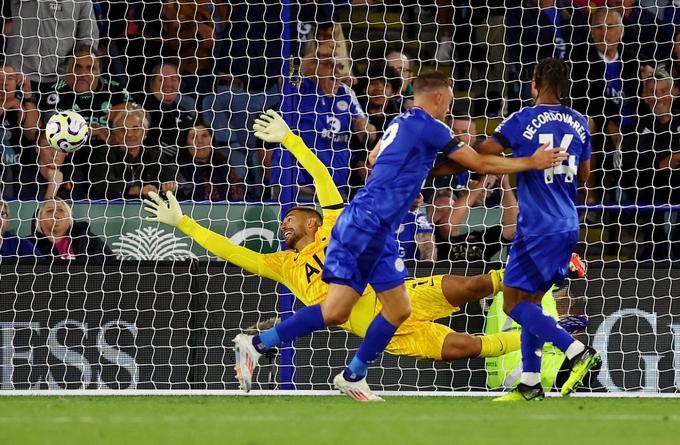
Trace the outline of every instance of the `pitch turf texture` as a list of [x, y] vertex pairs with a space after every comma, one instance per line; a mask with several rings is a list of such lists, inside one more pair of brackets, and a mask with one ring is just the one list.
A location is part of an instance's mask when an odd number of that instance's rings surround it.
[[680, 399], [564, 399], [550, 398], [542, 402], [494, 404], [490, 398], [446, 397], [390, 397], [383, 404], [361, 404], [344, 397], [272, 397], [199, 396], [81, 397], [42, 397], [0, 397], [0, 444], [123, 444], [269, 444], [274, 445], [339, 444], [476, 444], [495, 445], [524, 444], [636, 444], [680, 444]]

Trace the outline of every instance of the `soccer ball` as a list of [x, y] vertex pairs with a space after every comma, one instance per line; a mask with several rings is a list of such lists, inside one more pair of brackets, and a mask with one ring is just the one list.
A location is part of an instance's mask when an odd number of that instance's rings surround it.
[[82, 147], [87, 140], [90, 132], [90, 128], [84, 118], [79, 114], [73, 111], [63, 111], [55, 114], [48, 120], [45, 131], [48, 142], [50, 146], [59, 151], [67, 153], [73, 152]]

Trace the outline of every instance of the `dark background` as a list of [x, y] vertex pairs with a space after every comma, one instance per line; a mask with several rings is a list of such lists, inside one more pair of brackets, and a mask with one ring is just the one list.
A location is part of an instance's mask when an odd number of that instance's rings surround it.
[[[117, 262], [100, 264], [0, 264], [0, 389], [86, 388], [191, 389], [237, 389], [231, 340], [244, 327], [277, 315], [276, 284], [222, 263], [195, 263]], [[680, 269], [659, 267], [652, 269], [629, 268], [623, 263], [590, 264], [587, 280], [569, 282], [568, 291], [591, 318], [590, 341], [605, 354], [607, 366], [592, 389], [629, 390], [653, 389], [668, 392], [680, 392], [680, 371], [674, 363], [680, 363], [680, 339], [680, 325]], [[435, 363], [385, 355], [369, 374], [369, 382], [384, 390], [481, 390], [485, 388], [484, 362], [480, 359], [462, 360], [452, 363]], [[330, 389], [331, 378], [347, 363], [360, 341], [347, 333], [335, 329], [314, 334], [297, 342], [297, 387], [301, 389]], [[450, 324], [455, 330], [481, 334], [484, 320], [481, 304], [470, 304], [463, 312], [441, 322]], [[477, 274], [481, 268], [442, 268], [431, 266], [415, 271], [420, 276], [437, 273]], [[257, 376], [260, 388], [275, 388], [268, 380], [281, 369], [264, 361]]]

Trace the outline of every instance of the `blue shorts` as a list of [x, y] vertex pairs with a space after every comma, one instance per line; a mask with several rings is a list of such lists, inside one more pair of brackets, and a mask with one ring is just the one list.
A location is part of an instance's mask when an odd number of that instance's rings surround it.
[[326, 253], [322, 277], [324, 282], [348, 285], [362, 295], [369, 282], [377, 293], [388, 290], [403, 284], [406, 273], [405, 265], [398, 252], [398, 246], [395, 236], [388, 227], [374, 212], [362, 208], [356, 205], [349, 205], [339, 217], [331, 233], [331, 238]]
[[514, 288], [533, 294], [547, 291], [554, 284], [561, 285], [567, 275], [570, 258], [576, 247], [579, 239], [579, 230], [569, 232], [538, 236], [525, 236], [517, 234], [510, 248], [509, 259], [504, 275], [504, 285]]

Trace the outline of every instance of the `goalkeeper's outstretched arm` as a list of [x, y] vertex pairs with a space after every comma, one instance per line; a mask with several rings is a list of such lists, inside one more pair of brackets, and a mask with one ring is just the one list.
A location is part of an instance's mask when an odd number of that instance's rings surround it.
[[146, 221], [154, 221], [163, 223], [179, 229], [208, 251], [217, 256], [256, 275], [268, 278], [286, 284], [280, 273], [268, 265], [265, 261], [265, 255], [253, 251], [244, 247], [237, 245], [224, 236], [203, 227], [187, 215], [183, 215], [180, 206], [170, 190], [166, 195], [168, 200], [166, 203], [157, 193], [149, 193], [151, 200], [145, 199], [145, 210], [154, 217], [146, 217]]
[[293, 133], [280, 115], [273, 110], [269, 110], [255, 121], [254, 128], [256, 137], [266, 142], [279, 143], [292, 153], [313, 178], [318, 194], [319, 204], [324, 208], [333, 208], [343, 204], [343, 199], [332, 179], [327, 167], [319, 160], [299, 136]]

